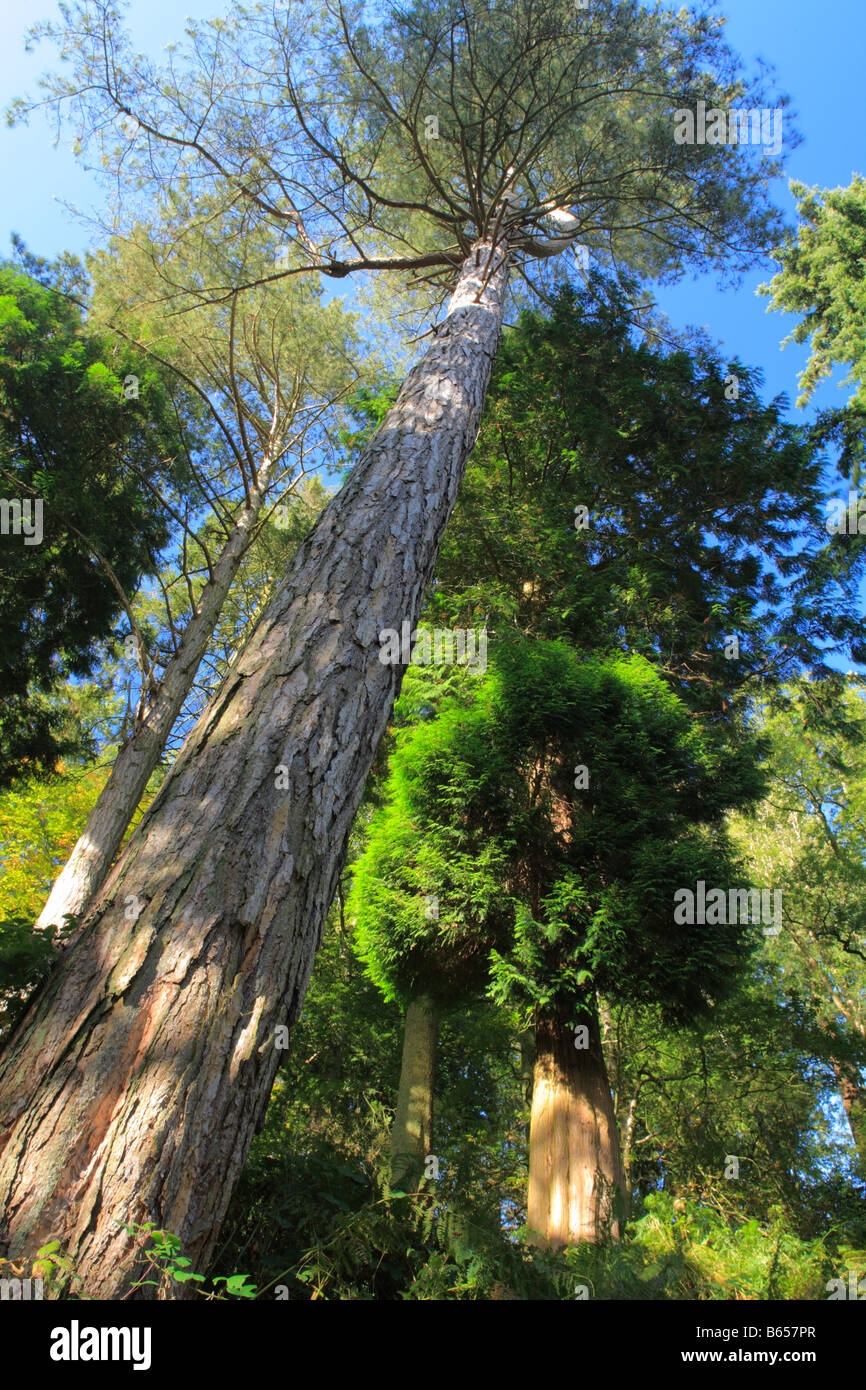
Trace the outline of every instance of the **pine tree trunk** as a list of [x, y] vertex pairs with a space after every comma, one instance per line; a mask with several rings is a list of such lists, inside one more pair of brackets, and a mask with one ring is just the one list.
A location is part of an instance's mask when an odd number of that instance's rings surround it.
[[425, 1159], [432, 1152], [433, 1136], [433, 1109], [438, 1018], [433, 1001], [427, 995], [420, 995], [410, 1001], [405, 1013], [401, 1070], [396, 1110], [391, 1135], [391, 1187], [414, 1191], [424, 1174]]
[[213, 576], [203, 590], [196, 610], [184, 629], [178, 649], [166, 667], [155, 697], [116, 756], [112, 770], [64, 867], [55, 883], [36, 926], [62, 925], [66, 914], [82, 919], [104, 881], [148, 783], [159, 762], [172, 729], [192, 685], [232, 583], [248, 547], [265, 498], [268, 463], [259, 472], [259, 482], [213, 566]]
[[[536, 1057], [531, 1119], [527, 1226], [532, 1243], [553, 1248], [572, 1245], [582, 1240], [598, 1243], [609, 1223], [612, 1236], [619, 1239], [620, 1226], [616, 1211], [625, 1189], [618, 1134], [595, 1008], [571, 1017], [540, 1018], [536, 1027]], [[576, 1048], [575, 1023], [587, 1027], [589, 1047]]]
[[27, 1254], [51, 1237], [72, 1255], [92, 1297], [116, 1298], [131, 1287], [131, 1242], [116, 1223], [149, 1219], [178, 1236], [187, 1255], [201, 1268], [212, 1251], [229, 1199], [265, 1109], [276, 1068], [275, 1028], [291, 1025], [299, 1012], [365, 780], [399, 688], [403, 667], [381, 662], [379, 632], [415, 622], [477, 430], [501, 328], [509, 256], [480, 243], [464, 263], [445, 319], [340, 494], [325, 509], [221, 689], [197, 722], [160, 790], [98, 896], [82, 928], [8, 1043], [0, 1060], [0, 1254]]

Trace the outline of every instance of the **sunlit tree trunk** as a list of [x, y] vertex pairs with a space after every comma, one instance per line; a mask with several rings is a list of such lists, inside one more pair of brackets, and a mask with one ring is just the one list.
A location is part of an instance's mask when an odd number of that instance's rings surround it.
[[[539, 1018], [536, 1027], [536, 1053], [530, 1134], [530, 1154], [527, 1226], [531, 1243], [555, 1249], [582, 1241], [599, 1242], [608, 1227], [614, 1238], [620, 1237], [619, 1204], [624, 1200], [625, 1186], [617, 1128], [596, 1013], [594, 1006], [571, 1017]], [[587, 1030], [576, 1034], [576, 1025]]]
[[508, 252], [481, 242], [463, 264], [447, 315], [340, 494], [325, 509], [217, 695], [199, 718], [161, 789], [105, 883], [81, 930], [13, 1035], [0, 1060], [0, 1254], [27, 1254], [51, 1236], [72, 1255], [92, 1297], [124, 1295], [133, 1280], [131, 1241], [117, 1223], [148, 1219], [176, 1234], [197, 1266], [206, 1262], [269, 1095], [276, 1066], [275, 1029], [291, 1025], [299, 1011], [366, 777], [398, 691], [403, 668], [379, 660], [381, 631], [415, 623], [479, 423], [501, 328]]
[[436, 1007], [427, 995], [419, 995], [410, 1001], [405, 1012], [401, 1070], [396, 1110], [391, 1135], [391, 1178], [393, 1187], [413, 1191], [424, 1174], [425, 1159], [432, 1153], [435, 1070], [438, 1023]]

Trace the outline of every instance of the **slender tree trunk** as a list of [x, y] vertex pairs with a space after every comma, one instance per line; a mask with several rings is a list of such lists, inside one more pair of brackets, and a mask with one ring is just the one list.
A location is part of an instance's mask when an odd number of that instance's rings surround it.
[[846, 1065], [832, 1058], [832, 1063], [843, 1104], [857, 1152], [860, 1165], [866, 1170], [866, 1090], [857, 1078], [857, 1070], [851, 1064]]
[[633, 1190], [634, 1142], [636, 1113], [642, 1087], [642, 1077], [637, 1083], [635, 1091], [629, 1103], [625, 1127], [625, 1139], [622, 1157], [626, 1198], [630, 1200]]
[[64, 867], [55, 883], [36, 926], [62, 925], [66, 914], [81, 920], [105, 880], [126, 831], [163, 752], [169, 736], [192, 685], [232, 583], [248, 547], [265, 498], [269, 466], [267, 461], [259, 472], [259, 481], [214, 565], [213, 575], [202, 592], [196, 611], [186, 625], [177, 650], [164, 671], [155, 696], [118, 753], [111, 772]]
[[[527, 1226], [532, 1243], [557, 1249], [583, 1240], [598, 1243], [609, 1223], [613, 1238], [619, 1238], [618, 1197], [624, 1200], [625, 1188], [618, 1134], [595, 1008], [588, 1007], [573, 1019], [562, 1016], [539, 1019], [536, 1029], [536, 1057], [530, 1135], [530, 1154]], [[575, 1033], [575, 1023], [587, 1028], [588, 1047], [577, 1046], [585, 1037]]]
[[433, 1136], [433, 1111], [438, 1020], [434, 1003], [429, 996], [419, 995], [410, 1001], [405, 1013], [401, 1070], [396, 1110], [391, 1135], [392, 1187], [413, 1191], [424, 1174], [425, 1159], [432, 1152]]
[[114, 1298], [130, 1290], [132, 1243], [117, 1223], [149, 1219], [177, 1235], [196, 1265], [206, 1263], [269, 1095], [277, 1063], [275, 1027], [292, 1024], [299, 1012], [365, 780], [399, 688], [403, 667], [380, 661], [380, 632], [415, 622], [478, 427], [501, 327], [509, 255], [481, 242], [463, 264], [446, 318], [341, 492], [324, 510], [220, 691], [204, 711], [70, 946], [0, 1057], [0, 1253], [28, 1253], [53, 1237], [70, 1253], [93, 1298]]

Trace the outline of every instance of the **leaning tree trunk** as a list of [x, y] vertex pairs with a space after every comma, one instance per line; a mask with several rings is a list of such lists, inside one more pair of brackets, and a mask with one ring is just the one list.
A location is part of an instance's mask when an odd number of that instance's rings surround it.
[[177, 650], [164, 671], [155, 696], [116, 757], [112, 770], [64, 867], [56, 881], [36, 925], [40, 928], [62, 924], [67, 914], [81, 920], [102, 886], [190, 689], [232, 583], [248, 547], [266, 495], [270, 461], [264, 461], [249, 502], [240, 515], [213, 568], [213, 574], [201, 594], [198, 606], [185, 628]]
[[433, 1107], [437, 1035], [437, 1013], [432, 998], [420, 994], [410, 1001], [405, 1012], [401, 1070], [396, 1110], [391, 1135], [391, 1186], [407, 1191], [415, 1189], [424, 1175], [425, 1161], [432, 1152], [433, 1134]]
[[[573, 1019], [562, 1016], [539, 1019], [536, 1026], [536, 1056], [531, 1118], [527, 1225], [530, 1242], [555, 1249], [582, 1241], [598, 1242], [608, 1227], [615, 1239], [620, 1235], [619, 1209], [626, 1193], [618, 1134], [595, 1007], [580, 1012]], [[585, 1035], [576, 1033], [576, 1024], [586, 1029]], [[586, 1048], [574, 1044], [588, 1040]]]
[[149, 1220], [174, 1233], [199, 1268], [209, 1259], [232, 1191], [267, 1103], [278, 1059], [274, 1029], [291, 1025], [299, 1011], [366, 777], [402, 679], [402, 668], [380, 661], [380, 631], [415, 623], [480, 419], [501, 327], [508, 261], [507, 247], [479, 243], [464, 263], [445, 319], [341, 492], [325, 509], [220, 690], [204, 711], [70, 946], [13, 1035], [0, 1061], [0, 1255], [25, 1255], [52, 1237], [72, 1256], [92, 1297], [113, 1298], [128, 1292], [134, 1279], [132, 1241], [117, 1223]]

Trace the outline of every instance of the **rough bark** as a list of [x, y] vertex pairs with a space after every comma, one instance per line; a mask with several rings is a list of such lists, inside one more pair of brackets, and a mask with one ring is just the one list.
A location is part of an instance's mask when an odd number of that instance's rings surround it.
[[54, 884], [36, 926], [62, 925], [66, 914], [82, 919], [107, 875], [192, 685], [230, 588], [251, 539], [266, 493], [268, 466], [264, 465], [248, 506], [243, 511], [213, 567], [213, 576], [203, 590], [196, 610], [185, 627], [177, 651], [166, 667], [155, 695], [117, 755], [112, 770], [65, 865]]
[[[536, 1056], [531, 1121], [527, 1227], [531, 1243], [555, 1249], [582, 1241], [599, 1242], [608, 1227], [615, 1240], [620, 1234], [617, 1195], [624, 1201], [625, 1185], [617, 1128], [595, 1009], [590, 1007], [573, 1020], [564, 1016], [538, 1019], [536, 1030]], [[590, 1046], [576, 1049], [574, 1022], [587, 1026]]]
[[391, 1135], [391, 1186], [413, 1191], [423, 1176], [425, 1158], [432, 1152], [433, 1136], [433, 1112], [438, 1021], [435, 1006], [430, 996], [420, 995], [411, 1000], [405, 1011], [401, 1070], [396, 1110]]
[[[222, 687], [191, 732], [159, 793], [116, 864], [75, 939], [0, 1057], [0, 1254], [26, 1254], [53, 1237], [72, 1255], [93, 1298], [116, 1298], [131, 1286], [131, 1242], [116, 1222], [149, 1219], [175, 1234], [198, 1267], [208, 1261], [231, 1193], [266, 1105], [276, 1067], [275, 1027], [292, 1024], [300, 1007], [365, 780], [402, 678], [402, 667], [380, 662], [380, 630], [414, 624], [478, 426], [500, 332], [507, 275], [507, 248], [480, 243], [464, 263], [446, 316], [341, 493], [326, 507]], [[287, 767], [290, 790], [274, 773]]]

